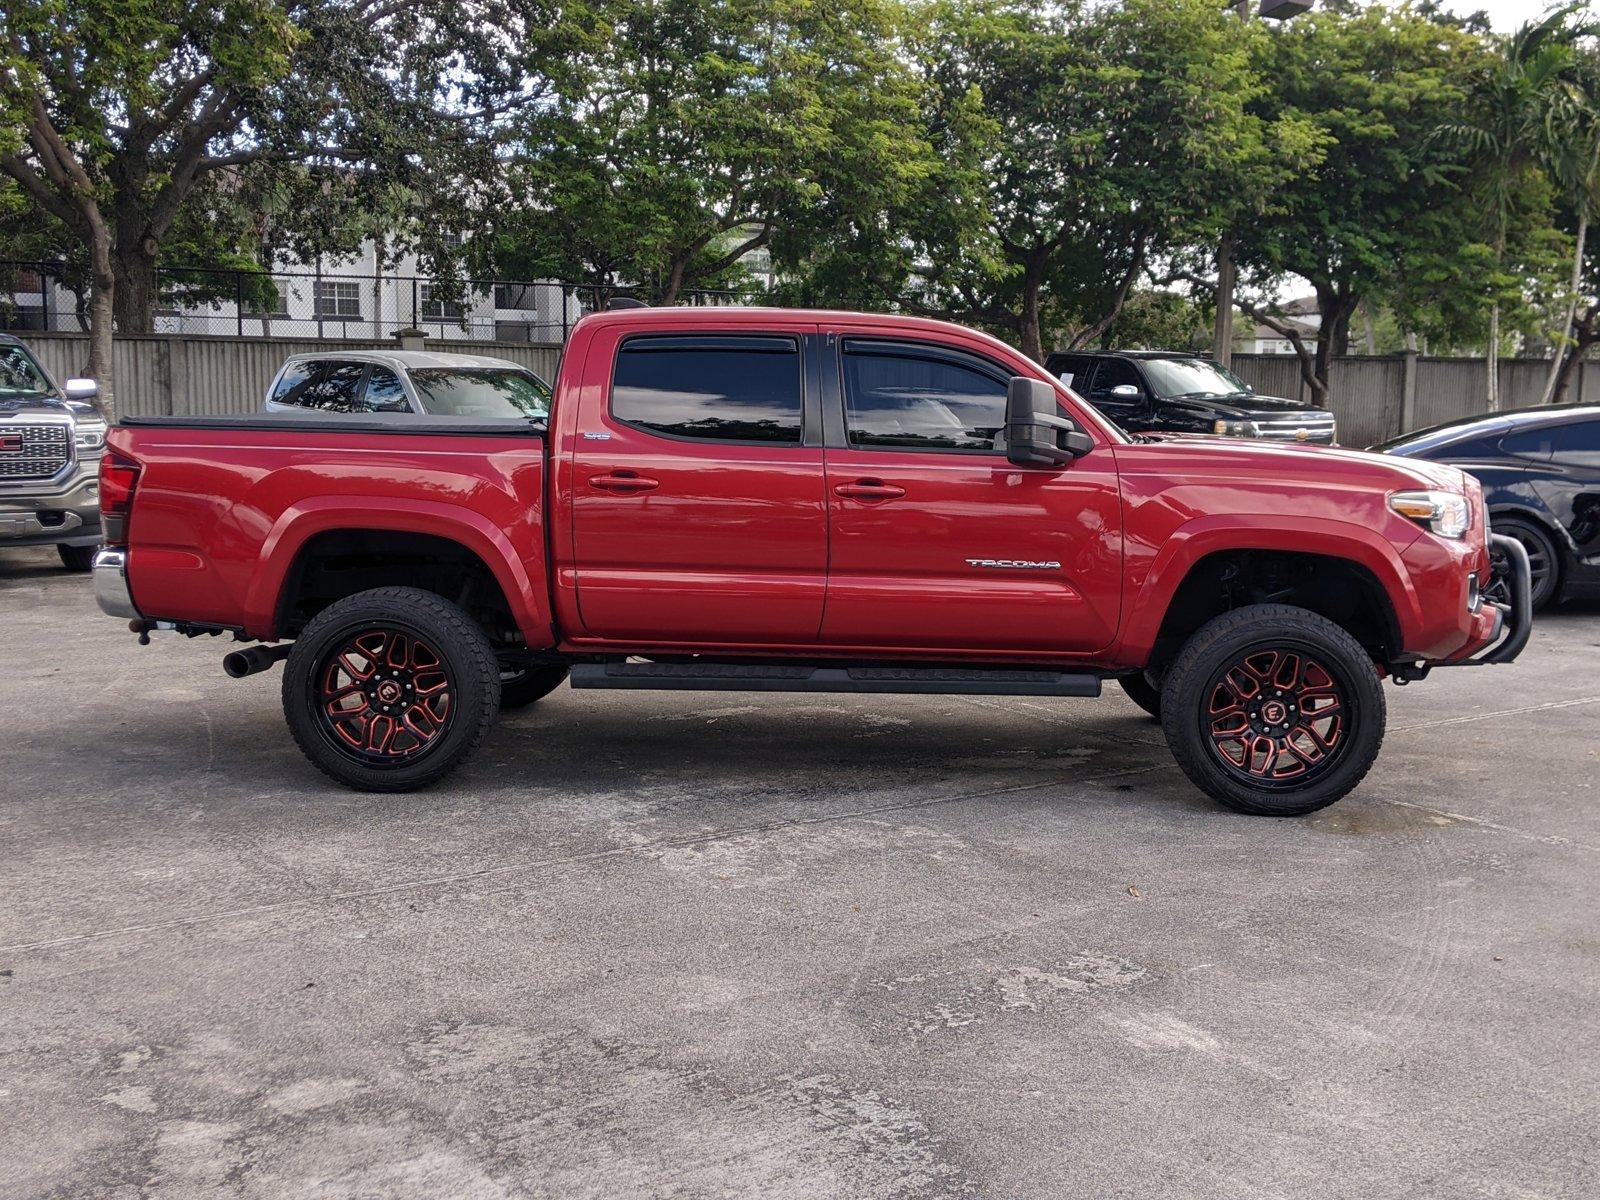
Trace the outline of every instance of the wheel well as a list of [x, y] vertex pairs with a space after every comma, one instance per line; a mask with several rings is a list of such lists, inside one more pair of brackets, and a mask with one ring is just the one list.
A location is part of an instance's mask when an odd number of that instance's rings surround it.
[[299, 551], [287, 575], [279, 599], [275, 624], [278, 637], [293, 638], [320, 610], [345, 597], [374, 588], [393, 586], [413, 587], [435, 593], [461, 606], [478, 622], [496, 645], [520, 644], [522, 637], [500, 584], [485, 562], [474, 551], [448, 538], [401, 531], [352, 529], [323, 532], [309, 539]]
[[1560, 560], [1560, 564], [1564, 566], [1568, 555], [1568, 540], [1558, 522], [1539, 510], [1516, 506], [1499, 506], [1489, 508], [1490, 525], [1492, 530], [1495, 518], [1513, 518], [1526, 524], [1536, 526], [1547, 535]]
[[1282, 603], [1304, 608], [1330, 619], [1357, 639], [1376, 663], [1388, 663], [1401, 649], [1401, 637], [1395, 611], [1383, 586], [1368, 569], [1347, 559], [1306, 553], [1256, 550], [1229, 550], [1208, 555], [1192, 565], [1167, 608], [1150, 660], [1157, 670], [1176, 655], [1188, 638], [1208, 621], [1232, 609], [1255, 603]]

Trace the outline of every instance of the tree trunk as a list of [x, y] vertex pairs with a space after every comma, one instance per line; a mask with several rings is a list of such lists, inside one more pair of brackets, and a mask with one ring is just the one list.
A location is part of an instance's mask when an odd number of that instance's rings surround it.
[[687, 263], [687, 258], [676, 258], [672, 261], [669, 275], [657, 302], [663, 307], [675, 305], [682, 291]]
[[1331, 394], [1330, 380], [1332, 359], [1348, 344], [1350, 319], [1359, 301], [1354, 297], [1331, 288], [1318, 287], [1317, 292], [1320, 321], [1311, 384], [1314, 401], [1325, 408]]
[[117, 329], [124, 334], [141, 334], [153, 332], [154, 312], [158, 298], [157, 260], [152, 247], [145, 245], [126, 247], [118, 246], [114, 259], [117, 278], [115, 293], [114, 315]]
[[1582, 268], [1588, 224], [1587, 204], [1580, 204], [1576, 246], [1570, 283], [1570, 294], [1560, 336], [1540, 400], [1541, 405], [1551, 403], [1556, 393], [1558, 376], [1562, 370], [1564, 359], [1563, 348], [1570, 338], [1578, 303], [1578, 295], [1582, 282]]
[[1030, 266], [1023, 279], [1021, 311], [1018, 316], [1018, 327], [1021, 351], [1032, 360], [1043, 363], [1044, 358], [1042, 339], [1040, 310], [1041, 306], [1042, 272], [1037, 272]]
[[117, 418], [113, 364], [113, 314], [117, 293], [117, 282], [112, 264], [109, 239], [103, 227], [94, 221], [96, 227], [91, 238], [91, 281], [88, 311], [89, 319], [89, 352], [86, 374], [99, 384], [97, 403], [107, 422], [112, 424]]
[[1234, 310], [1237, 276], [1234, 254], [1234, 237], [1231, 233], [1223, 235], [1217, 254], [1218, 277], [1215, 296], [1216, 302], [1213, 336], [1213, 359], [1224, 367], [1230, 367], [1234, 337]]

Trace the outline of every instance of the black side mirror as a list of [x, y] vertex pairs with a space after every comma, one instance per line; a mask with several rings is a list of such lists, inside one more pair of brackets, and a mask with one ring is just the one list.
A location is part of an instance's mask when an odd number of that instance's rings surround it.
[[1075, 421], [1061, 414], [1053, 387], [1044, 381], [1022, 376], [1010, 378], [1008, 390], [1006, 437], [1008, 461], [1016, 465], [1063, 466], [1094, 449], [1094, 441]]

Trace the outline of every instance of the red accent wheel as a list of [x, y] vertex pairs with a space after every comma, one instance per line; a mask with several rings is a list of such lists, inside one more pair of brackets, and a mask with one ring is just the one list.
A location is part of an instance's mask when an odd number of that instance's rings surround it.
[[456, 707], [454, 683], [439, 653], [427, 641], [399, 628], [377, 627], [353, 635], [329, 652], [315, 670], [316, 710], [323, 732], [340, 751], [372, 766], [399, 766], [415, 760], [438, 744], [449, 727]]
[[1257, 788], [1302, 787], [1331, 769], [1349, 742], [1354, 717], [1350, 690], [1321, 660], [1298, 649], [1256, 649], [1243, 654], [1216, 672], [1208, 688], [1204, 725], [1210, 750], [1227, 772]]

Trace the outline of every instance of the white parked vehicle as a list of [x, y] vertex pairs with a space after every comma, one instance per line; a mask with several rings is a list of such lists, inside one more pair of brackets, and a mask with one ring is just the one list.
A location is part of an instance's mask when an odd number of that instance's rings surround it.
[[320, 353], [290, 356], [268, 389], [264, 411], [300, 413], [315, 411], [333, 414], [412, 413], [469, 417], [546, 417], [552, 392], [548, 384], [531, 371], [509, 360], [473, 355], [375, 350]]

